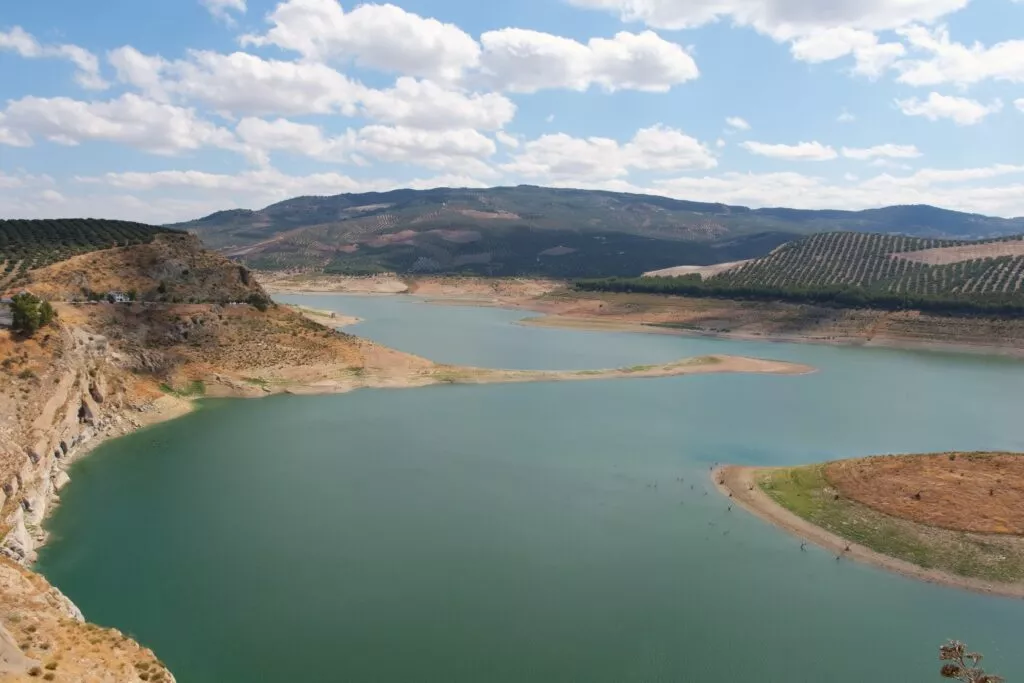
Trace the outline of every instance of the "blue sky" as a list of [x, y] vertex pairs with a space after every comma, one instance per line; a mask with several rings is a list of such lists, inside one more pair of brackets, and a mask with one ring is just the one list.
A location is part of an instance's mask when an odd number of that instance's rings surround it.
[[748, 205], [854, 209], [902, 203], [927, 203], [993, 215], [1024, 216], [1024, 0], [642, 0], [399, 0], [394, 4], [358, 4], [324, 0], [91, 0], [39, 0], [5, 6], [0, 23], [0, 217], [87, 215], [160, 222], [190, 219], [224, 208], [257, 208], [291, 196], [410, 187], [534, 184], [623, 190]]

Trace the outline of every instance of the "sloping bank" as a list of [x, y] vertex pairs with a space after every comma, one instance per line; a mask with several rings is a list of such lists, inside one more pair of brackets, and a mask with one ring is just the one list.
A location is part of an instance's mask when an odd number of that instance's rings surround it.
[[1024, 507], [1020, 503], [1024, 456], [999, 453], [945, 453], [921, 455], [883, 456], [795, 467], [771, 468], [723, 466], [711, 473], [718, 489], [753, 514], [798, 537], [835, 553], [838, 558], [863, 562], [927, 582], [996, 595], [1024, 598]]
[[[365, 387], [414, 387], [441, 384], [470, 384], [658, 377], [714, 373], [803, 374], [814, 370], [808, 366], [733, 356], [705, 356], [665, 364], [592, 371], [537, 371], [481, 369], [437, 364], [308, 323], [282, 309], [261, 314], [246, 307], [120, 307], [61, 307], [62, 324], [39, 341], [18, 341], [26, 369], [12, 376], [4, 394], [11, 418], [2, 432], [0, 552], [0, 680], [80, 680], [87, 672], [103, 674], [97, 680], [164, 682], [174, 678], [153, 653], [116, 630], [89, 625], [71, 601], [29, 569], [46, 537], [41, 525], [68, 481], [68, 465], [107, 439], [189, 412], [191, 395], [258, 397], [281, 393], [338, 393]], [[191, 343], [166, 346], [160, 353], [123, 336], [126, 329], [146, 329], [149, 340], [157, 329], [162, 339], [184, 335]], [[279, 338], [302, 341], [302, 347], [264, 342], [277, 325], [291, 330]], [[170, 383], [158, 384], [157, 374], [172, 355], [175, 361]], [[215, 335], [208, 347], [194, 344], [201, 331]], [[156, 321], [175, 321], [158, 329]]]

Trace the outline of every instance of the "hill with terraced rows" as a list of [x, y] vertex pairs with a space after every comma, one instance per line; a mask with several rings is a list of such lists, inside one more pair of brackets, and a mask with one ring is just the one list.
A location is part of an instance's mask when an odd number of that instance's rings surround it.
[[173, 231], [166, 228], [125, 221], [82, 218], [72, 219], [38, 220], [0, 220], [0, 290], [18, 284], [28, 271], [70, 258], [77, 255], [99, 250], [148, 243], [152, 241], [156, 235]]
[[773, 300], [888, 309], [914, 309], [950, 313], [981, 313], [1024, 315], [1024, 235], [977, 241], [931, 239], [894, 235], [837, 232], [817, 234], [781, 245], [765, 257], [704, 268], [674, 267], [639, 278], [611, 278], [578, 281], [576, 286], [583, 290], [654, 293], [744, 299]]
[[776, 289], [857, 288], [879, 293], [918, 295], [993, 295], [1020, 293], [1024, 287], [1024, 240], [1021, 236], [978, 242], [916, 238], [890, 235], [845, 233], [826, 233], [812, 236], [783, 245], [767, 256], [744, 263], [709, 278], [707, 283], [719, 286]]

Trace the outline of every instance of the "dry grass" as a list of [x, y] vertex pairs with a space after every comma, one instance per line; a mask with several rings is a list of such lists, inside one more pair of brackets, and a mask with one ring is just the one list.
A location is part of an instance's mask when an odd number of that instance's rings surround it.
[[1024, 240], [1013, 240], [980, 244], [973, 244], [950, 247], [943, 247], [895, 254], [891, 257], [931, 265], [944, 265], [977, 259], [992, 258], [1010, 256], [1024, 256]]
[[60, 680], [87, 683], [106, 681], [170, 681], [170, 674], [154, 654], [117, 630], [104, 628], [72, 619], [60, 606], [64, 600], [43, 578], [0, 556], [0, 587], [3, 597], [0, 607], [0, 623], [15, 640], [17, 652], [0, 652], [6, 659], [25, 658], [25, 666], [5, 674], [0, 672], [0, 681]]
[[[978, 533], [934, 526], [883, 512], [847, 496], [826, 477], [826, 472], [840, 462], [766, 470], [756, 483], [776, 503], [819, 528], [885, 556], [911, 563], [921, 568], [971, 580], [992, 581], [1013, 585], [1000, 587], [1000, 592], [1016, 594], [1024, 577], [1024, 537], [1018, 535]], [[971, 585], [954, 580], [943, 581], [955, 585]], [[970, 509], [966, 508], [964, 519], [968, 518]]]
[[885, 456], [829, 463], [825, 468], [825, 476], [841, 495], [888, 515], [939, 528], [989, 534], [1024, 535], [1024, 456], [1005, 453], [945, 453], [929, 455]]
[[651, 271], [642, 274], [648, 277], [669, 276], [673, 277], [694, 274], [700, 275], [702, 279], [711, 277], [740, 267], [749, 262], [751, 259], [731, 262], [727, 262], [705, 266], [680, 266]]
[[83, 297], [83, 289], [104, 293], [111, 291], [136, 291], [141, 299], [179, 301], [242, 301], [252, 294], [263, 294], [259, 287], [246, 271], [219, 254], [202, 249], [194, 235], [167, 234], [158, 236], [151, 243], [129, 247], [90, 252], [29, 272], [26, 287], [38, 295], [51, 300], [70, 300]]

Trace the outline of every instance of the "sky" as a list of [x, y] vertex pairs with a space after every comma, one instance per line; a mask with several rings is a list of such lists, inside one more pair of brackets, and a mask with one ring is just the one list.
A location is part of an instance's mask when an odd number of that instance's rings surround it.
[[87, 216], [164, 223], [193, 219], [226, 208], [259, 208], [290, 197], [392, 189], [530, 184], [625, 191], [751, 206], [852, 209], [923, 203], [989, 215], [1024, 216], [1024, 0], [398, 0], [393, 4], [340, 3], [336, 0], [36, 0], [0, 6], [0, 218]]

